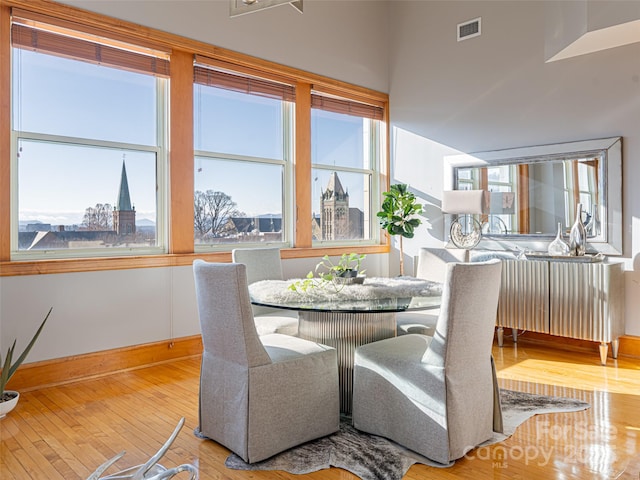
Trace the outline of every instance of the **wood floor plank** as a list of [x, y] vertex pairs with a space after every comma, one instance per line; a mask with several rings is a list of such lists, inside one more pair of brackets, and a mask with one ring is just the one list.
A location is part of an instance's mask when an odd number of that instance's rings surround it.
[[[353, 480], [358, 478], [343, 470], [334, 468], [305, 475], [291, 475], [284, 472], [247, 472], [227, 469], [223, 464], [230, 451], [215, 442], [194, 437], [193, 430], [197, 425], [200, 358], [194, 357], [123, 372], [95, 379], [25, 392], [15, 410], [0, 422], [0, 467], [2, 480], [49, 479], [83, 480], [100, 464], [122, 450], [128, 452], [107, 474], [146, 461], [167, 439], [181, 417], [185, 417], [185, 425], [162, 462], [167, 467], [188, 463], [198, 466], [201, 480]], [[605, 479], [638, 480], [640, 474], [640, 361], [630, 358], [610, 359], [605, 367], [592, 352], [572, 352], [532, 343], [527, 345], [526, 338], [517, 344], [493, 349], [501, 388], [541, 394], [571, 397], [590, 402], [591, 408], [582, 412], [536, 416], [526, 422], [506, 442], [473, 451], [448, 469], [414, 465], [405, 478], [411, 480], [465, 479], [469, 480], [500, 479]]]
[[52, 418], [57, 418], [53, 412], [45, 407], [39, 400], [36, 394], [27, 398], [28, 405], [33, 406], [37, 409], [37, 414], [27, 415], [24, 410], [20, 410], [20, 415], [23, 421], [20, 428], [21, 432], [18, 438], [22, 437], [23, 432], [32, 432], [39, 438], [54, 449], [61, 460], [65, 463], [66, 467], [57, 461], [57, 471], [62, 471], [62, 478], [67, 478], [69, 471], [81, 475], [88, 471], [88, 467], [81, 461], [86, 458], [84, 454], [80, 459], [75, 453], [75, 450], [78, 446], [73, 437], [70, 437], [66, 428], [60, 428], [59, 424], [51, 421]]

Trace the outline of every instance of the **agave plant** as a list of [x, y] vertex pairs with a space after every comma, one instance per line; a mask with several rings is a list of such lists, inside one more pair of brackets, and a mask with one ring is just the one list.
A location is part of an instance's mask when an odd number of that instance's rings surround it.
[[388, 192], [383, 192], [384, 199], [380, 210], [377, 214], [382, 228], [387, 231], [390, 235], [399, 235], [400, 263], [400, 274], [404, 275], [403, 247], [402, 238], [413, 238], [414, 234], [414, 229], [421, 224], [421, 219], [414, 216], [422, 212], [422, 205], [417, 203], [415, 195], [408, 190], [408, 185], [404, 184], [393, 184]]
[[45, 324], [51, 313], [52, 309], [51, 308], [33, 337], [30, 342], [20, 356], [12, 364], [16, 343], [16, 339], [8, 350], [3, 363], [0, 355], [0, 363], [2, 366], [2, 370], [0, 373], [0, 403], [6, 401], [11, 400], [11, 398], [5, 398], [5, 387], [18, 368], [24, 361], [40, 334]]

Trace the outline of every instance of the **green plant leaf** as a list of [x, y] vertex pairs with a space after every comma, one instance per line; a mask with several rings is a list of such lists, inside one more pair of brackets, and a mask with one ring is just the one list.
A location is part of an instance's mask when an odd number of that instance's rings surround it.
[[5, 386], [9, 379], [9, 375], [11, 363], [12, 358], [16, 343], [16, 340], [14, 340], [13, 344], [8, 350], [6, 355], [4, 364], [2, 367], [2, 371], [0, 374], [0, 401], [4, 393]]
[[16, 343], [16, 339], [7, 353], [0, 378], [0, 394], [4, 394], [5, 385], [11, 378], [22, 363], [23, 363], [39, 336], [52, 311], [53, 306], [49, 311], [34, 335], [30, 342], [22, 353], [12, 365], [11, 363]]
[[392, 235], [400, 235], [407, 238], [412, 238], [414, 234], [414, 228], [421, 224], [421, 219], [411, 217], [422, 212], [422, 206], [418, 203], [414, 194], [408, 191], [408, 184], [395, 184], [390, 186], [390, 190], [382, 193], [384, 198], [380, 211], [376, 213], [382, 228]]

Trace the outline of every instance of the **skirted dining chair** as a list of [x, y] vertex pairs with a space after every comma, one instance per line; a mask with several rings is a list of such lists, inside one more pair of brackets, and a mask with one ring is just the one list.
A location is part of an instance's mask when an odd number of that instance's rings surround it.
[[448, 265], [443, 291], [442, 305], [434, 336], [410, 334], [363, 345], [356, 350], [355, 361], [353, 403], [353, 424], [357, 429], [388, 438], [436, 462], [448, 464], [481, 443], [491, 438], [493, 431], [501, 431], [502, 421], [498, 391], [491, 351], [501, 278], [501, 263], [498, 259], [480, 263], [452, 263]]
[[[246, 264], [247, 278], [249, 284], [264, 280], [283, 280], [282, 266], [279, 248], [244, 248], [232, 250], [232, 262]], [[280, 333], [294, 336], [298, 334], [298, 312], [253, 305], [252, 307], [257, 330], [259, 335], [274, 333]]]
[[[457, 262], [468, 262], [469, 251], [465, 249], [456, 249], [440, 248], [422, 247], [419, 251], [415, 276], [420, 279], [441, 283], [445, 281], [446, 271], [448, 263]], [[396, 314], [397, 328], [397, 336], [413, 333], [417, 333], [431, 336], [435, 333], [435, 328], [439, 314], [439, 310], [432, 309], [430, 310], [421, 310], [409, 312], [400, 312]]]
[[258, 336], [253, 319], [249, 298], [245, 265], [210, 263], [197, 259], [193, 265], [198, 309], [204, 349], [202, 357], [199, 402], [199, 424], [195, 435], [214, 440], [228, 448], [249, 463], [257, 462], [297, 445], [336, 432], [339, 427], [339, 401], [337, 359], [336, 350], [331, 347], [292, 336], [277, 334]]

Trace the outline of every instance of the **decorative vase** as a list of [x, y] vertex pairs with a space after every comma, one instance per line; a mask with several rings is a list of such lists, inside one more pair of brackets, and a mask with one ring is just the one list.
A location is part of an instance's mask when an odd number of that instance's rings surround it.
[[569, 243], [570, 251], [570, 255], [575, 256], [584, 256], [586, 249], [586, 231], [582, 221], [582, 204], [577, 204], [575, 221], [570, 231]]
[[556, 237], [549, 245], [547, 251], [549, 255], [554, 256], [565, 256], [569, 255], [570, 249], [568, 244], [564, 241], [563, 237], [562, 228], [562, 224], [558, 221], [557, 229], [557, 233]]
[[599, 207], [597, 204], [593, 204], [591, 213], [589, 221], [585, 227], [586, 232], [590, 236], [598, 236], [600, 233], [600, 227], [601, 229], [600, 222]]
[[14, 408], [18, 402], [19, 398], [19, 393], [15, 391], [5, 390], [5, 395], [14, 398], [0, 402], [0, 418], [2, 418]]

